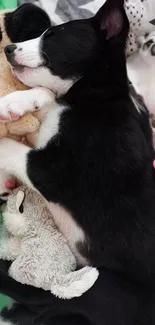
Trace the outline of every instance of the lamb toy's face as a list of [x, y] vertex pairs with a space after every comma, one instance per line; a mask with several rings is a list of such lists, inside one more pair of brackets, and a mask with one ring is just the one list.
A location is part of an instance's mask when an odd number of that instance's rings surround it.
[[23, 214], [24, 212], [24, 206], [25, 192], [24, 190], [20, 190], [16, 193], [11, 194], [11, 195], [8, 199], [8, 201], [6, 207], [6, 213], [7, 211], [11, 213]]
[[6, 213], [11, 215], [16, 214], [22, 215], [28, 218], [29, 214], [32, 214], [34, 203], [34, 201], [32, 204], [32, 197], [34, 196], [32, 193], [32, 191], [22, 186], [12, 191], [12, 192], [8, 197], [8, 199], [6, 204], [3, 208], [3, 215]]
[[39, 223], [46, 213], [46, 205], [44, 200], [41, 195], [40, 196], [37, 192], [30, 189], [24, 186], [20, 186], [20, 187], [12, 191], [12, 193], [8, 196], [8, 200], [6, 204], [4, 205], [3, 210], [3, 216], [4, 224], [9, 232], [11, 233], [13, 228], [14, 229], [17, 235], [21, 236], [25, 235], [26, 231], [37, 229], [37, 223], [39, 220]]

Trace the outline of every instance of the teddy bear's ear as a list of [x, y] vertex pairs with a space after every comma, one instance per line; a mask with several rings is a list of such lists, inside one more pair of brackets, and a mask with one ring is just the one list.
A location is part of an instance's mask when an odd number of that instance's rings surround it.
[[4, 22], [7, 35], [13, 43], [22, 42], [35, 38], [39, 37], [43, 32], [51, 26], [51, 22], [49, 17], [46, 12], [42, 9], [31, 3], [27, 3], [19, 7], [14, 11], [6, 14], [5, 17], [5, 22]]
[[16, 210], [21, 213], [23, 213], [23, 207], [22, 206], [24, 201], [25, 195], [25, 193], [24, 192], [20, 190], [20, 192], [19, 190], [16, 196]]

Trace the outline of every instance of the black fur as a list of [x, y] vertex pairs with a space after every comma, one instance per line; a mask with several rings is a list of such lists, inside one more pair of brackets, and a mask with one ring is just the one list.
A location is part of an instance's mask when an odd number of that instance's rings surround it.
[[11, 13], [7, 13], [5, 17], [5, 25], [6, 31], [10, 39], [13, 43], [16, 42], [21, 42], [38, 37], [47, 29], [51, 26], [51, 23], [49, 18], [47, 14], [40, 8], [32, 4], [28, 3], [21, 6], [17, 9]]
[[[153, 325], [155, 321], [154, 303], [155, 279], [155, 259], [154, 255], [155, 247], [155, 193], [154, 172], [152, 166], [154, 155], [150, 125], [147, 112], [138, 113], [130, 97], [126, 72], [125, 57], [125, 47], [129, 24], [123, 8], [123, 0], [108, 0], [94, 19], [71, 22], [51, 29], [44, 35], [43, 50], [46, 54], [44, 64], [56, 74], [64, 78], [72, 78], [77, 80], [73, 87], [58, 101], [69, 108], [61, 116], [59, 134], [52, 139], [44, 149], [30, 153], [27, 166], [27, 172], [32, 182], [48, 200], [62, 205], [69, 211], [85, 232], [87, 239], [83, 248], [81, 242], [77, 244], [92, 264], [99, 267], [100, 273], [99, 279], [91, 289], [81, 297], [67, 301], [61, 300], [44, 291], [18, 284], [3, 273], [0, 278], [0, 290], [9, 295], [38, 315], [45, 315], [37, 325], [62, 324], [76, 324], [77, 313], [88, 320], [89, 324], [108, 325]], [[65, 314], [74, 315], [74, 320], [70, 321], [69, 317], [61, 318]], [[23, 321], [18, 325], [25, 325]], [[47, 55], [50, 60], [46, 61]], [[82, 319], [79, 323], [84, 324]]]
[[[20, 305], [16, 305], [16, 304], [9, 310], [7, 309], [3, 310], [2, 315], [3, 318], [6, 319], [12, 323], [16, 325], [43, 325], [41, 324], [47, 325], [51, 325], [51, 320], [50, 313], [47, 311], [45, 314], [41, 309], [39, 314], [37, 311], [32, 311], [27, 307]], [[52, 324], [59, 325], [91, 325], [85, 318], [77, 314], [76, 316], [74, 315], [65, 316], [67, 315], [52, 317]]]
[[103, 268], [99, 270], [101, 275], [98, 280], [91, 290], [90, 290], [81, 297], [70, 300], [62, 300], [55, 298], [49, 291], [49, 293], [42, 290], [22, 285], [16, 282], [1, 272], [0, 281], [0, 287], [3, 292], [10, 295], [14, 299], [21, 303], [10, 309], [5, 309], [1, 314], [4, 319], [10, 321], [16, 325], [71, 325], [147, 325], [154, 325], [155, 321], [155, 295], [150, 293], [147, 289], [142, 288], [136, 284], [130, 282], [121, 274], [107, 270]]

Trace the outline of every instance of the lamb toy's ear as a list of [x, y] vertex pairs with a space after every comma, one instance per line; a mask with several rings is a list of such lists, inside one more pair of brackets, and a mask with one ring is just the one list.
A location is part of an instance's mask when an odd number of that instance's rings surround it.
[[25, 197], [25, 193], [24, 192], [20, 190], [17, 194], [16, 197], [16, 210], [21, 212], [20, 209], [20, 208], [23, 203]]

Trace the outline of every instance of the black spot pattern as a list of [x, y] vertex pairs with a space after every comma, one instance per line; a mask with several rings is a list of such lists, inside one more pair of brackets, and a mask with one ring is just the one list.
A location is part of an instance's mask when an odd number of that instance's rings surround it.
[[[144, 30], [146, 34], [147, 31], [148, 33], [148, 26], [147, 26], [146, 27], [146, 31], [144, 27], [146, 24], [147, 18], [148, 20], [148, 21], [147, 25], [148, 25], [152, 17], [149, 17], [150, 13], [148, 12], [148, 8], [150, 4], [150, 2], [153, 3], [154, 11], [155, 13], [155, 0], [126, 0], [125, 2], [125, 6], [126, 12], [130, 22], [130, 31], [129, 38], [127, 46], [127, 57], [138, 49], [136, 39], [136, 37], [140, 35], [144, 35]], [[152, 26], [152, 30], [155, 30], [155, 26]]]

